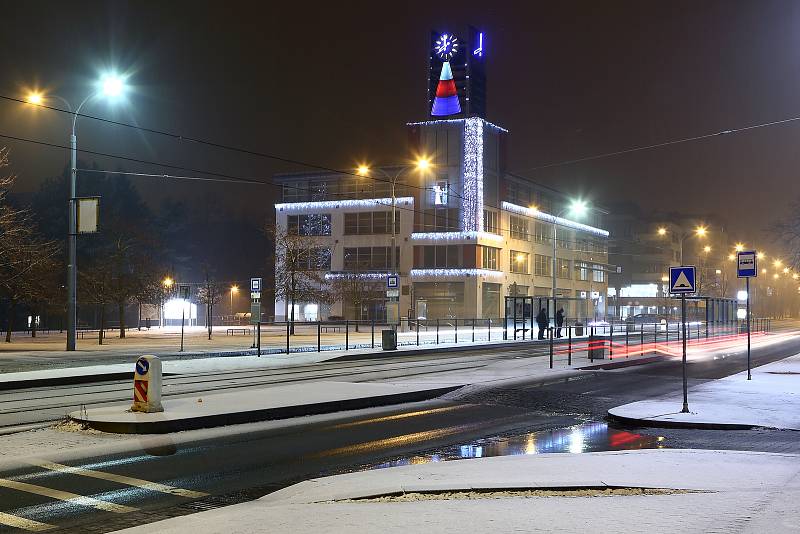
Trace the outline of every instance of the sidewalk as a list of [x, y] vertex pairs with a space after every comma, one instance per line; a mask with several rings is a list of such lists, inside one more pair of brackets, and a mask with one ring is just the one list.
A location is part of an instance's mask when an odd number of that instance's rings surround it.
[[792, 357], [752, 369], [752, 380], [748, 381], [746, 371], [690, 388], [688, 392], [688, 402], [690, 413], [680, 413], [683, 398], [680, 392], [657, 398], [640, 401], [613, 408], [608, 411], [609, 415], [630, 424], [695, 428], [742, 429], [760, 427], [793, 430], [800, 430], [800, 354]]
[[190, 532], [194, 534], [261, 532], [321, 533], [346, 532], [353, 534], [381, 532], [390, 534], [464, 532], [699, 532], [785, 532], [800, 528], [800, 456], [745, 452], [654, 449], [650, 450], [578, 454], [552, 454], [461, 460], [365, 471], [306, 481], [249, 502], [119, 531], [128, 534], [156, 532], [167, 534]]

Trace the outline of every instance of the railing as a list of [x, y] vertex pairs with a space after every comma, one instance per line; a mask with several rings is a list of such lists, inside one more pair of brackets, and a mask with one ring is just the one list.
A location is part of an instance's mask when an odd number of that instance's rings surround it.
[[[382, 348], [381, 330], [396, 329], [397, 346], [454, 346], [483, 343], [533, 343], [534, 348], [549, 353], [551, 367], [555, 358], [564, 358], [570, 366], [574, 357], [584, 355], [590, 362], [597, 358], [626, 356], [670, 352], [671, 343], [683, 340], [683, 330], [681, 321], [668, 321], [653, 323], [604, 323], [576, 324], [574, 320], [560, 328], [549, 325], [541, 330], [529, 321], [513, 323], [502, 318], [450, 318], [409, 320], [405, 318], [394, 328], [384, 322], [348, 320], [261, 323], [260, 329], [254, 331], [253, 349], [259, 345], [264, 353], [278, 353], [321, 352], [329, 350], [353, 350]], [[711, 339], [733, 339], [746, 333], [745, 321], [716, 322], [686, 321], [686, 341], [698, 342]], [[763, 334], [771, 330], [771, 319], [751, 319], [751, 333]]]

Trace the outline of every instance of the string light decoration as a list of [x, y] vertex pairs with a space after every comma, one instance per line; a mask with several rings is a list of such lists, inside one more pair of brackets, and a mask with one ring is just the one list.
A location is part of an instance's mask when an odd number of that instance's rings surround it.
[[471, 231], [469, 232], [416, 232], [411, 234], [411, 241], [455, 241], [472, 240], [485, 239], [500, 242], [504, 240], [503, 236], [483, 231]]
[[330, 280], [351, 279], [353, 278], [371, 280], [381, 280], [386, 278], [389, 274], [388, 272], [331, 272], [325, 274], [325, 279]]
[[503, 272], [484, 269], [472, 269], [456, 268], [452, 269], [442, 268], [437, 268], [435, 269], [411, 269], [410, 274], [411, 278], [418, 277], [461, 277], [478, 276], [480, 275], [490, 277], [499, 278], [503, 276]]
[[609, 237], [609, 231], [594, 227], [559, 217], [554, 216], [540, 211], [503, 201], [502, 204], [502, 210], [511, 212], [552, 223], [565, 227], [582, 231], [604, 237]]
[[[436, 125], [459, 124], [464, 123], [465, 121], [471, 119], [440, 119], [438, 120], [427, 121], [411, 122], [405, 124], [408, 126], [425, 126]], [[508, 130], [477, 117], [471, 118], [472, 119], [481, 121], [485, 127], [503, 133], [508, 133]]]
[[463, 198], [462, 209], [462, 229], [466, 232], [479, 232], [483, 230], [483, 123], [482, 119], [476, 117], [466, 118], [464, 124], [464, 157], [462, 194]]
[[[310, 211], [359, 208], [371, 208], [377, 206], [386, 206], [391, 207], [392, 201], [391, 197], [385, 198], [350, 200], [322, 201], [287, 203], [280, 203], [275, 205], [277, 211], [292, 213], [304, 213]], [[399, 197], [395, 199], [395, 206], [409, 205], [413, 204], [413, 197]]]

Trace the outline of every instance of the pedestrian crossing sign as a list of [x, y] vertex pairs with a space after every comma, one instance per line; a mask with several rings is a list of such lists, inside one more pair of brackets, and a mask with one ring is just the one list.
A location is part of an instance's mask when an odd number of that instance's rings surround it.
[[687, 293], [694, 293], [696, 290], [696, 270], [694, 266], [681, 266], [679, 267], [670, 267], [670, 293], [676, 294]]

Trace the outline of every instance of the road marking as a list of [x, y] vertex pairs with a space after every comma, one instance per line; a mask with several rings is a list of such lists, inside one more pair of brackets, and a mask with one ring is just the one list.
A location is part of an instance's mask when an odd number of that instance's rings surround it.
[[16, 490], [39, 495], [80, 505], [93, 507], [102, 510], [117, 513], [128, 513], [137, 511], [137, 509], [129, 506], [121, 505], [84, 496], [65, 491], [52, 489], [41, 486], [16, 481], [7, 479], [0, 479], [0, 487], [4, 487]]
[[183, 497], [194, 498], [199, 498], [206, 497], [208, 494], [196, 491], [184, 489], [132, 477], [78, 467], [74, 467], [46, 461], [42, 460], [32, 460], [30, 463], [39, 467], [53, 471], [89, 477], [114, 482], [147, 490], [169, 494]]
[[0, 512], [0, 525], [4, 525], [25, 530], [39, 532], [55, 528], [54, 525], [47, 524]]
[[329, 428], [334, 429], [339, 429], [362, 425], [365, 424], [371, 424], [407, 418], [412, 417], [423, 416], [463, 409], [469, 407], [466, 405], [455, 405], [457, 406], [452, 406], [422, 410], [392, 415], [361, 420], [334, 425]]

